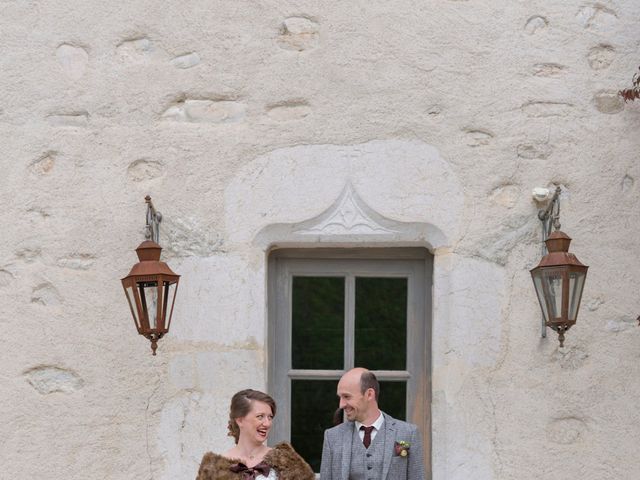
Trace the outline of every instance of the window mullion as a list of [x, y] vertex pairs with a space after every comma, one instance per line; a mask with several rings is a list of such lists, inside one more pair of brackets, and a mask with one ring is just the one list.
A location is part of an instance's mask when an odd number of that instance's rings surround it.
[[345, 279], [345, 320], [344, 343], [344, 367], [345, 371], [355, 367], [354, 362], [355, 352], [354, 353], [355, 344], [355, 276], [351, 274], [348, 274]]

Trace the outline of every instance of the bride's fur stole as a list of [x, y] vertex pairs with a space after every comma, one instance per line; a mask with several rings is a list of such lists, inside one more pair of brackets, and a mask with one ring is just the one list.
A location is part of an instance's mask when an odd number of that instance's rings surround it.
[[[277, 471], [278, 475], [278, 480], [315, 480], [315, 475], [310, 466], [298, 455], [290, 444], [284, 442], [277, 445], [265, 455], [263, 460]], [[233, 460], [211, 452], [207, 452], [204, 456], [201, 463], [198, 475], [196, 480], [242, 480], [242, 474], [231, 472], [230, 467], [241, 460]]]

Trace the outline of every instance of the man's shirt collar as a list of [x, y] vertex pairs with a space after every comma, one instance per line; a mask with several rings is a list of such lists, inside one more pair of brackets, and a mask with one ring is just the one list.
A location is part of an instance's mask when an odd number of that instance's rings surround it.
[[[384, 417], [381, 411], [378, 417], [378, 418], [370, 425], [374, 427], [376, 431], [380, 430], [384, 422]], [[355, 420], [355, 423], [356, 431], [359, 431], [361, 426], [368, 426]]]

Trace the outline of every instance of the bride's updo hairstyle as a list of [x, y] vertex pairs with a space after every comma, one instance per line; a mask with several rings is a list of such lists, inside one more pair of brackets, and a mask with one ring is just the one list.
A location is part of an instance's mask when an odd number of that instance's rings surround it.
[[260, 391], [250, 389], [246, 389], [236, 393], [232, 398], [231, 401], [228, 426], [228, 436], [234, 437], [236, 445], [239, 442], [240, 431], [235, 419], [245, 417], [251, 411], [252, 401], [259, 401], [265, 403], [271, 407], [273, 417], [276, 413], [276, 404], [273, 398], [267, 394]]

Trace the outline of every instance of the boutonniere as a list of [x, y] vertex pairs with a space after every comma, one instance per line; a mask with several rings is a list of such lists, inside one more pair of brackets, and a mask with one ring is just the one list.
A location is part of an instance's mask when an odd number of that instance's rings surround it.
[[407, 457], [409, 454], [410, 447], [410, 443], [405, 441], [398, 441], [400, 442], [395, 442], [395, 454], [396, 456]]

